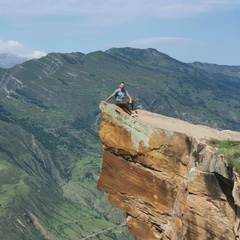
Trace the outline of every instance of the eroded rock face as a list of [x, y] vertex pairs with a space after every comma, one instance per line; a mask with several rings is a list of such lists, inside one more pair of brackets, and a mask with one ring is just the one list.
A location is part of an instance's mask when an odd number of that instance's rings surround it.
[[[200, 126], [195, 126], [208, 137], [201, 138], [201, 134], [190, 134], [189, 129], [194, 126], [185, 127], [180, 120], [174, 120], [176, 124], [176, 131], [172, 127], [162, 128], [161, 120], [156, 124], [157, 115], [139, 110], [139, 118], [132, 118], [116, 106], [111, 104], [101, 103], [102, 115], [102, 121], [100, 127], [100, 137], [103, 144], [103, 163], [97, 187], [108, 194], [109, 202], [113, 205], [127, 213], [127, 221], [130, 232], [139, 240], [170, 239], [175, 240], [186, 239], [190, 240], [221, 239], [238, 239], [239, 223], [238, 211], [239, 188], [234, 182], [234, 176], [232, 170], [222, 156], [218, 156], [215, 148], [207, 145], [207, 141], [211, 136], [209, 128], [207, 133], [205, 126], [203, 131]], [[225, 138], [223, 133], [212, 130], [213, 136]], [[238, 137], [235, 133], [234, 140]]]

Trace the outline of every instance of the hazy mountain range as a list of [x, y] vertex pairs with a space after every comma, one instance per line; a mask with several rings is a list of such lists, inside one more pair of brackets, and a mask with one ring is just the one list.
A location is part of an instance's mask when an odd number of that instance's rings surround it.
[[52, 53], [40, 59], [35, 59], [24, 62], [9, 69], [0, 68], [0, 188], [1, 195], [0, 202], [0, 239], [9, 239], [14, 240], [27, 239], [86, 239], [91, 236], [95, 239], [132, 239], [123, 223], [124, 215], [109, 205], [105, 195], [95, 188], [102, 160], [102, 146], [98, 134], [98, 126], [101, 119], [99, 103], [112, 93], [118, 86], [120, 81], [125, 81], [126, 88], [136, 101], [138, 108], [185, 120], [197, 124], [203, 124], [218, 128], [240, 131], [240, 66], [222, 66], [197, 62], [189, 64], [181, 62], [153, 49], [113, 48], [105, 52], [99, 51], [87, 54], [79, 53]]
[[20, 57], [14, 54], [10, 53], [0, 53], [0, 67], [3, 68], [10, 68], [18, 64], [20, 64], [26, 61], [28, 59], [26, 58]]

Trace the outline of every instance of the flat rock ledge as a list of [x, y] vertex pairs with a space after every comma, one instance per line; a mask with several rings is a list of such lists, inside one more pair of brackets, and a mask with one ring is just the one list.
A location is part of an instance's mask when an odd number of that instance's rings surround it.
[[220, 240], [239, 239], [240, 217], [239, 207], [240, 203], [240, 182], [237, 175], [217, 148], [208, 144], [210, 139], [240, 141], [240, 133], [227, 130], [221, 131], [201, 125], [195, 125], [179, 120], [141, 110], [138, 110], [138, 117], [133, 118], [115, 105], [101, 102], [100, 107], [102, 111], [102, 120], [99, 133], [103, 146], [103, 161], [98, 183], [98, 188], [106, 192], [110, 203], [128, 214], [126, 220], [130, 231], [139, 240], [169, 239], [174, 240], [199, 240], [212, 239]]

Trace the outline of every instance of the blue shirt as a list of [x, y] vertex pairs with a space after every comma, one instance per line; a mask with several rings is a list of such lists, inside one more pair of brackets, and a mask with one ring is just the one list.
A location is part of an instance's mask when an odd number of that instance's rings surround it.
[[114, 94], [115, 98], [116, 101], [119, 102], [123, 102], [128, 100], [128, 98], [129, 94], [128, 94], [127, 90], [123, 89], [121, 92], [121, 89], [116, 89], [113, 94]]

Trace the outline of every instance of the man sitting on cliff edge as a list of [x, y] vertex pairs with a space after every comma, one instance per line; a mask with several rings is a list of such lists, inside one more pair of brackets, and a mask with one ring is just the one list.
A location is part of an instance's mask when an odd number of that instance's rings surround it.
[[[129, 114], [131, 114], [132, 117], [137, 117], [137, 112], [135, 108], [135, 103], [131, 96], [129, 95], [127, 90], [124, 89], [125, 85], [125, 83], [124, 82], [120, 82], [119, 88], [114, 91], [113, 94], [108, 97], [105, 101], [106, 102], [115, 97], [115, 104], [120, 107], [124, 110], [126, 109]], [[130, 104], [131, 108], [130, 110], [129, 106]]]

